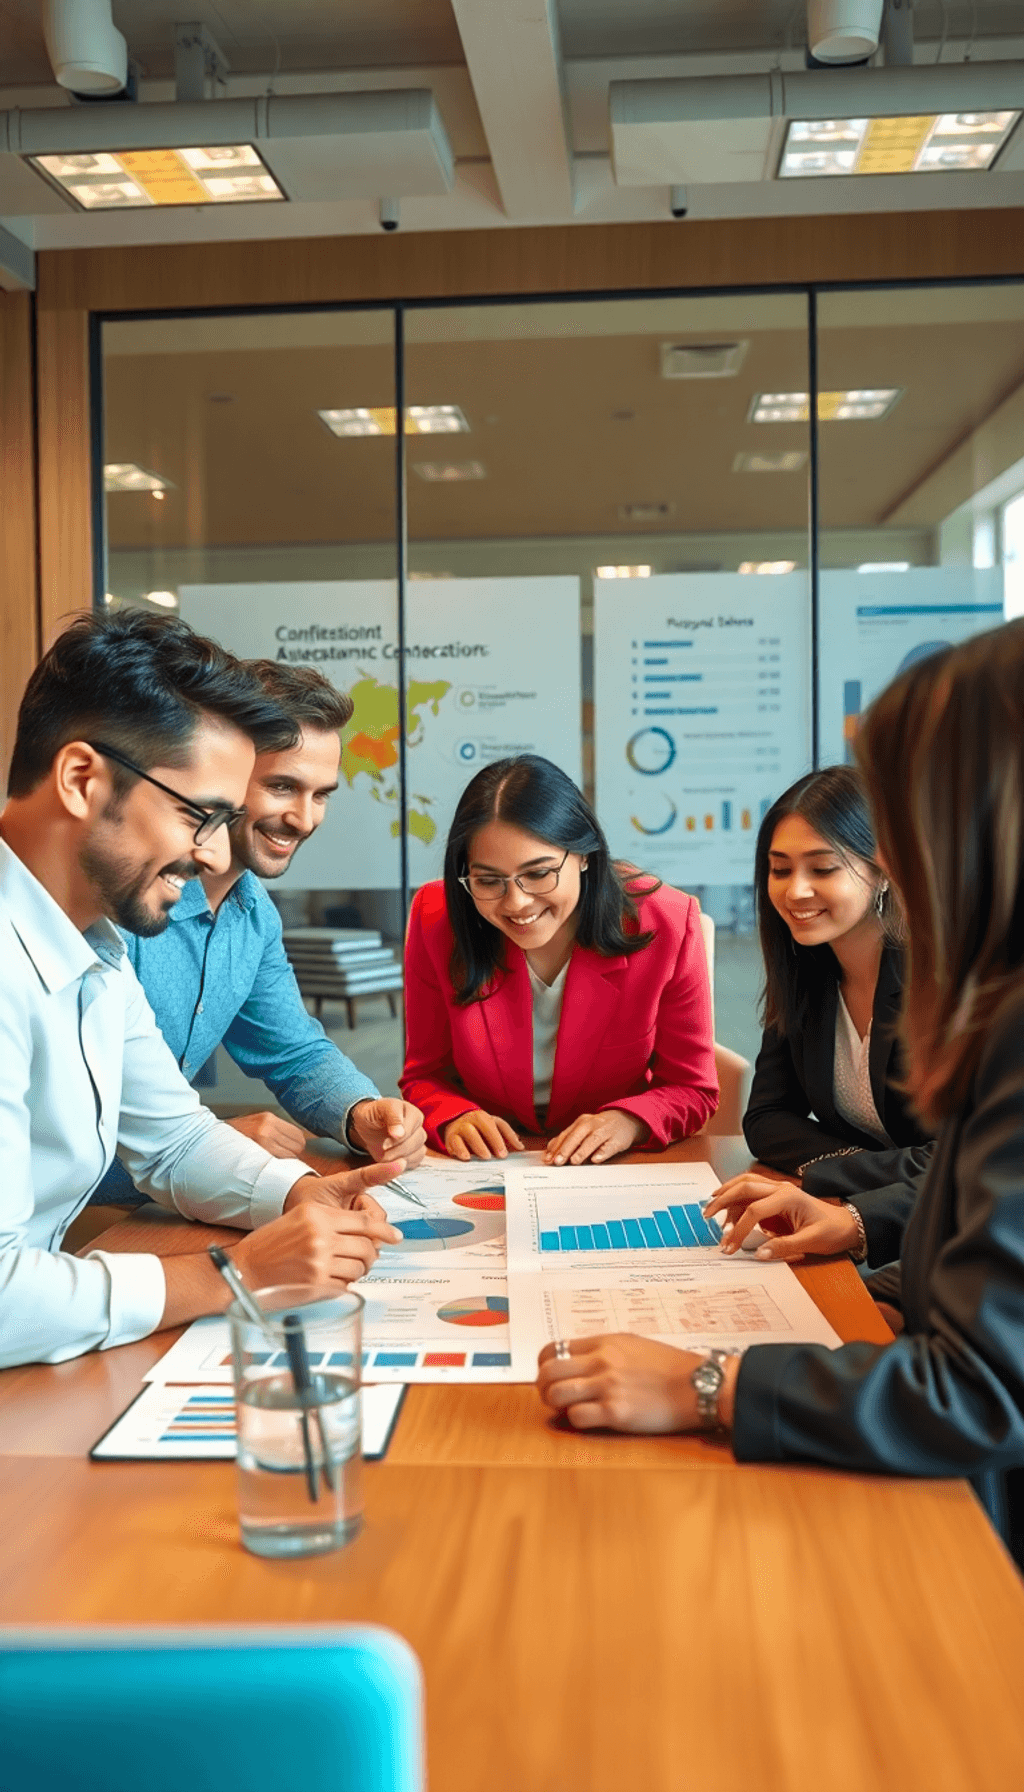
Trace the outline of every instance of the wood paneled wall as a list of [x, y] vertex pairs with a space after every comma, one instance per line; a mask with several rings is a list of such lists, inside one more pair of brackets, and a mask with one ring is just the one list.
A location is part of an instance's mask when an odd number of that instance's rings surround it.
[[32, 299], [28, 293], [0, 293], [0, 791], [5, 789], [19, 698], [39, 652], [39, 630], [36, 541], [36, 501], [32, 379]]
[[[952, 278], [1024, 274], [1024, 212], [994, 211], [595, 226], [77, 251], [38, 256], [39, 591], [42, 640], [50, 639], [68, 612], [91, 601], [92, 555], [89, 452], [88, 313], [107, 312], [525, 294]], [[29, 606], [18, 627], [28, 629]]]

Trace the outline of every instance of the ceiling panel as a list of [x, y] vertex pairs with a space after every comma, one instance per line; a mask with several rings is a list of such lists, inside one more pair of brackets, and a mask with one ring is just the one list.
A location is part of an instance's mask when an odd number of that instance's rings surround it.
[[[806, 41], [806, 0], [557, 0], [563, 52], [568, 59], [653, 56], [802, 48]], [[1020, 0], [964, 0], [959, 7], [946, 0], [917, 0], [914, 10], [914, 31], [918, 42], [946, 40], [954, 35], [959, 41], [1019, 35], [1023, 26]]]

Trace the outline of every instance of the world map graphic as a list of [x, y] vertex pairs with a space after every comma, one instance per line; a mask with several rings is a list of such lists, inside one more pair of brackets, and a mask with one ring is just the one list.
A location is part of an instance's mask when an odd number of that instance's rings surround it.
[[[341, 773], [351, 789], [356, 787], [357, 778], [367, 777], [370, 796], [376, 801], [394, 808], [396, 813], [390, 824], [391, 835], [397, 839], [401, 832], [400, 802], [397, 776], [392, 775], [399, 762], [400, 722], [397, 688], [366, 673], [349, 690], [355, 711], [342, 733]], [[409, 752], [425, 742], [428, 715], [439, 716], [441, 704], [452, 689], [450, 682], [409, 679], [405, 697], [405, 742]], [[435, 801], [428, 795], [410, 790], [407, 823], [408, 834], [429, 845], [436, 838], [437, 826], [431, 811]]]

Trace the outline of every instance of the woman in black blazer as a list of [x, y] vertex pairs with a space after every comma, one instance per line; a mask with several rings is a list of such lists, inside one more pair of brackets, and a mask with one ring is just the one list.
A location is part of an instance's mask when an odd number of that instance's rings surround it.
[[[748, 1147], [759, 1162], [802, 1178], [803, 1186], [816, 1194], [853, 1200], [863, 1216], [872, 1266], [895, 1257], [913, 1199], [915, 1181], [927, 1166], [929, 1135], [913, 1111], [901, 1086], [906, 1069], [897, 1035], [903, 976], [902, 923], [879, 865], [864, 783], [856, 770], [842, 765], [808, 775], [784, 793], [766, 814], [759, 831], [755, 859], [757, 913], [765, 969], [764, 1030], [743, 1125]], [[730, 1191], [751, 1200], [770, 1192], [763, 1178], [746, 1175]], [[850, 1091], [857, 1051], [866, 1052], [869, 1086]]]
[[[839, 1469], [939, 1477], [968, 1476], [1021, 1560], [1024, 1470], [1024, 620], [918, 662], [882, 694], [865, 718], [858, 740], [883, 860], [901, 895], [912, 944], [901, 1024], [913, 1106], [937, 1131], [932, 1157], [903, 1237], [901, 1259], [867, 1281], [898, 1335], [891, 1344], [757, 1346], [723, 1364], [632, 1336], [573, 1340], [570, 1357], [543, 1352], [539, 1382], [545, 1400], [579, 1426], [613, 1425], [626, 1430], [689, 1430], [716, 1418], [729, 1429], [739, 1460], [811, 1462]], [[857, 1252], [861, 1229], [855, 1214], [782, 1183], [770, 1196], [733, 1209], [736, 1221], [724, 1249], [735, 1250], [756, 1223], [771, 1234], [758, 1255], [793, 1261], [809, 1253]], [[730, 1211], [724, 1190], [708, 1210]]]

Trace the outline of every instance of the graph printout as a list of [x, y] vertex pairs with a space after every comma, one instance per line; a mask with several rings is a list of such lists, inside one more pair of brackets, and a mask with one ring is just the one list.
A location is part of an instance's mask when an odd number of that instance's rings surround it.
[[787, 1265], [723, 1257], [715, 1221], [704, 1221], [702, 1210], [718, 1184], [709, 1164], [662, 1164], [568, 1168], [517, 1165], [514, 1160], [505, 1168], [508, 1211], [508, 1260], [513, 1366], [517, 1379], [531, 1379], [540, 1349], [549, 1341], [627, 1331], [687, 1348], [737, 1348], [768, 1342], [813, 1342], [833, 1346], [841, 1342]]
[[754, 843], [759, 822], [771, 802], [810, 766], [810, 601], [806, 572], [766, 577], [732, 574], [667, 575], [629, 582], [596, 581], [594, 623], [597, 808], [614, 853], [687, 890], [695, 884], [738, 884], [752, 881]]
[[[356, 1285], [365, 1302], [362, 1375], [370, 1383], [487, 1382], [512, 1380], [508, 1318], [508, 1295], [504, 1265], [491, 1269], [446, 1269], [420, 1268], [424, 1259], [400, 1261], [383, 1254], [371, 1272]], [[146, 1381], [232, 1384], [232, 1362], [227, 1320], [217, 1317], [198, 1320], [147, 1373]], [[268, 1352], [268, 1366], [286, 1368], [289, 1360], [283, 1348], [276, 1356]], [[347, 1360], [339, 1342], [338, 1364]], [[332, 1367], [332, 1353], [328, 1351], [324, 1367]]]
[[[93, 1460], [232, 1460], [236, 1454], [235, 1404], [232, 1390], [221, 1385], [199, 1386], [172, 1386], [150, 1383], [91, 1450]], [[402, 1388], [380, 1386], [361, 1389], [363, 1456], [375, 1460], [384, 1455], [402, 1397]]]

